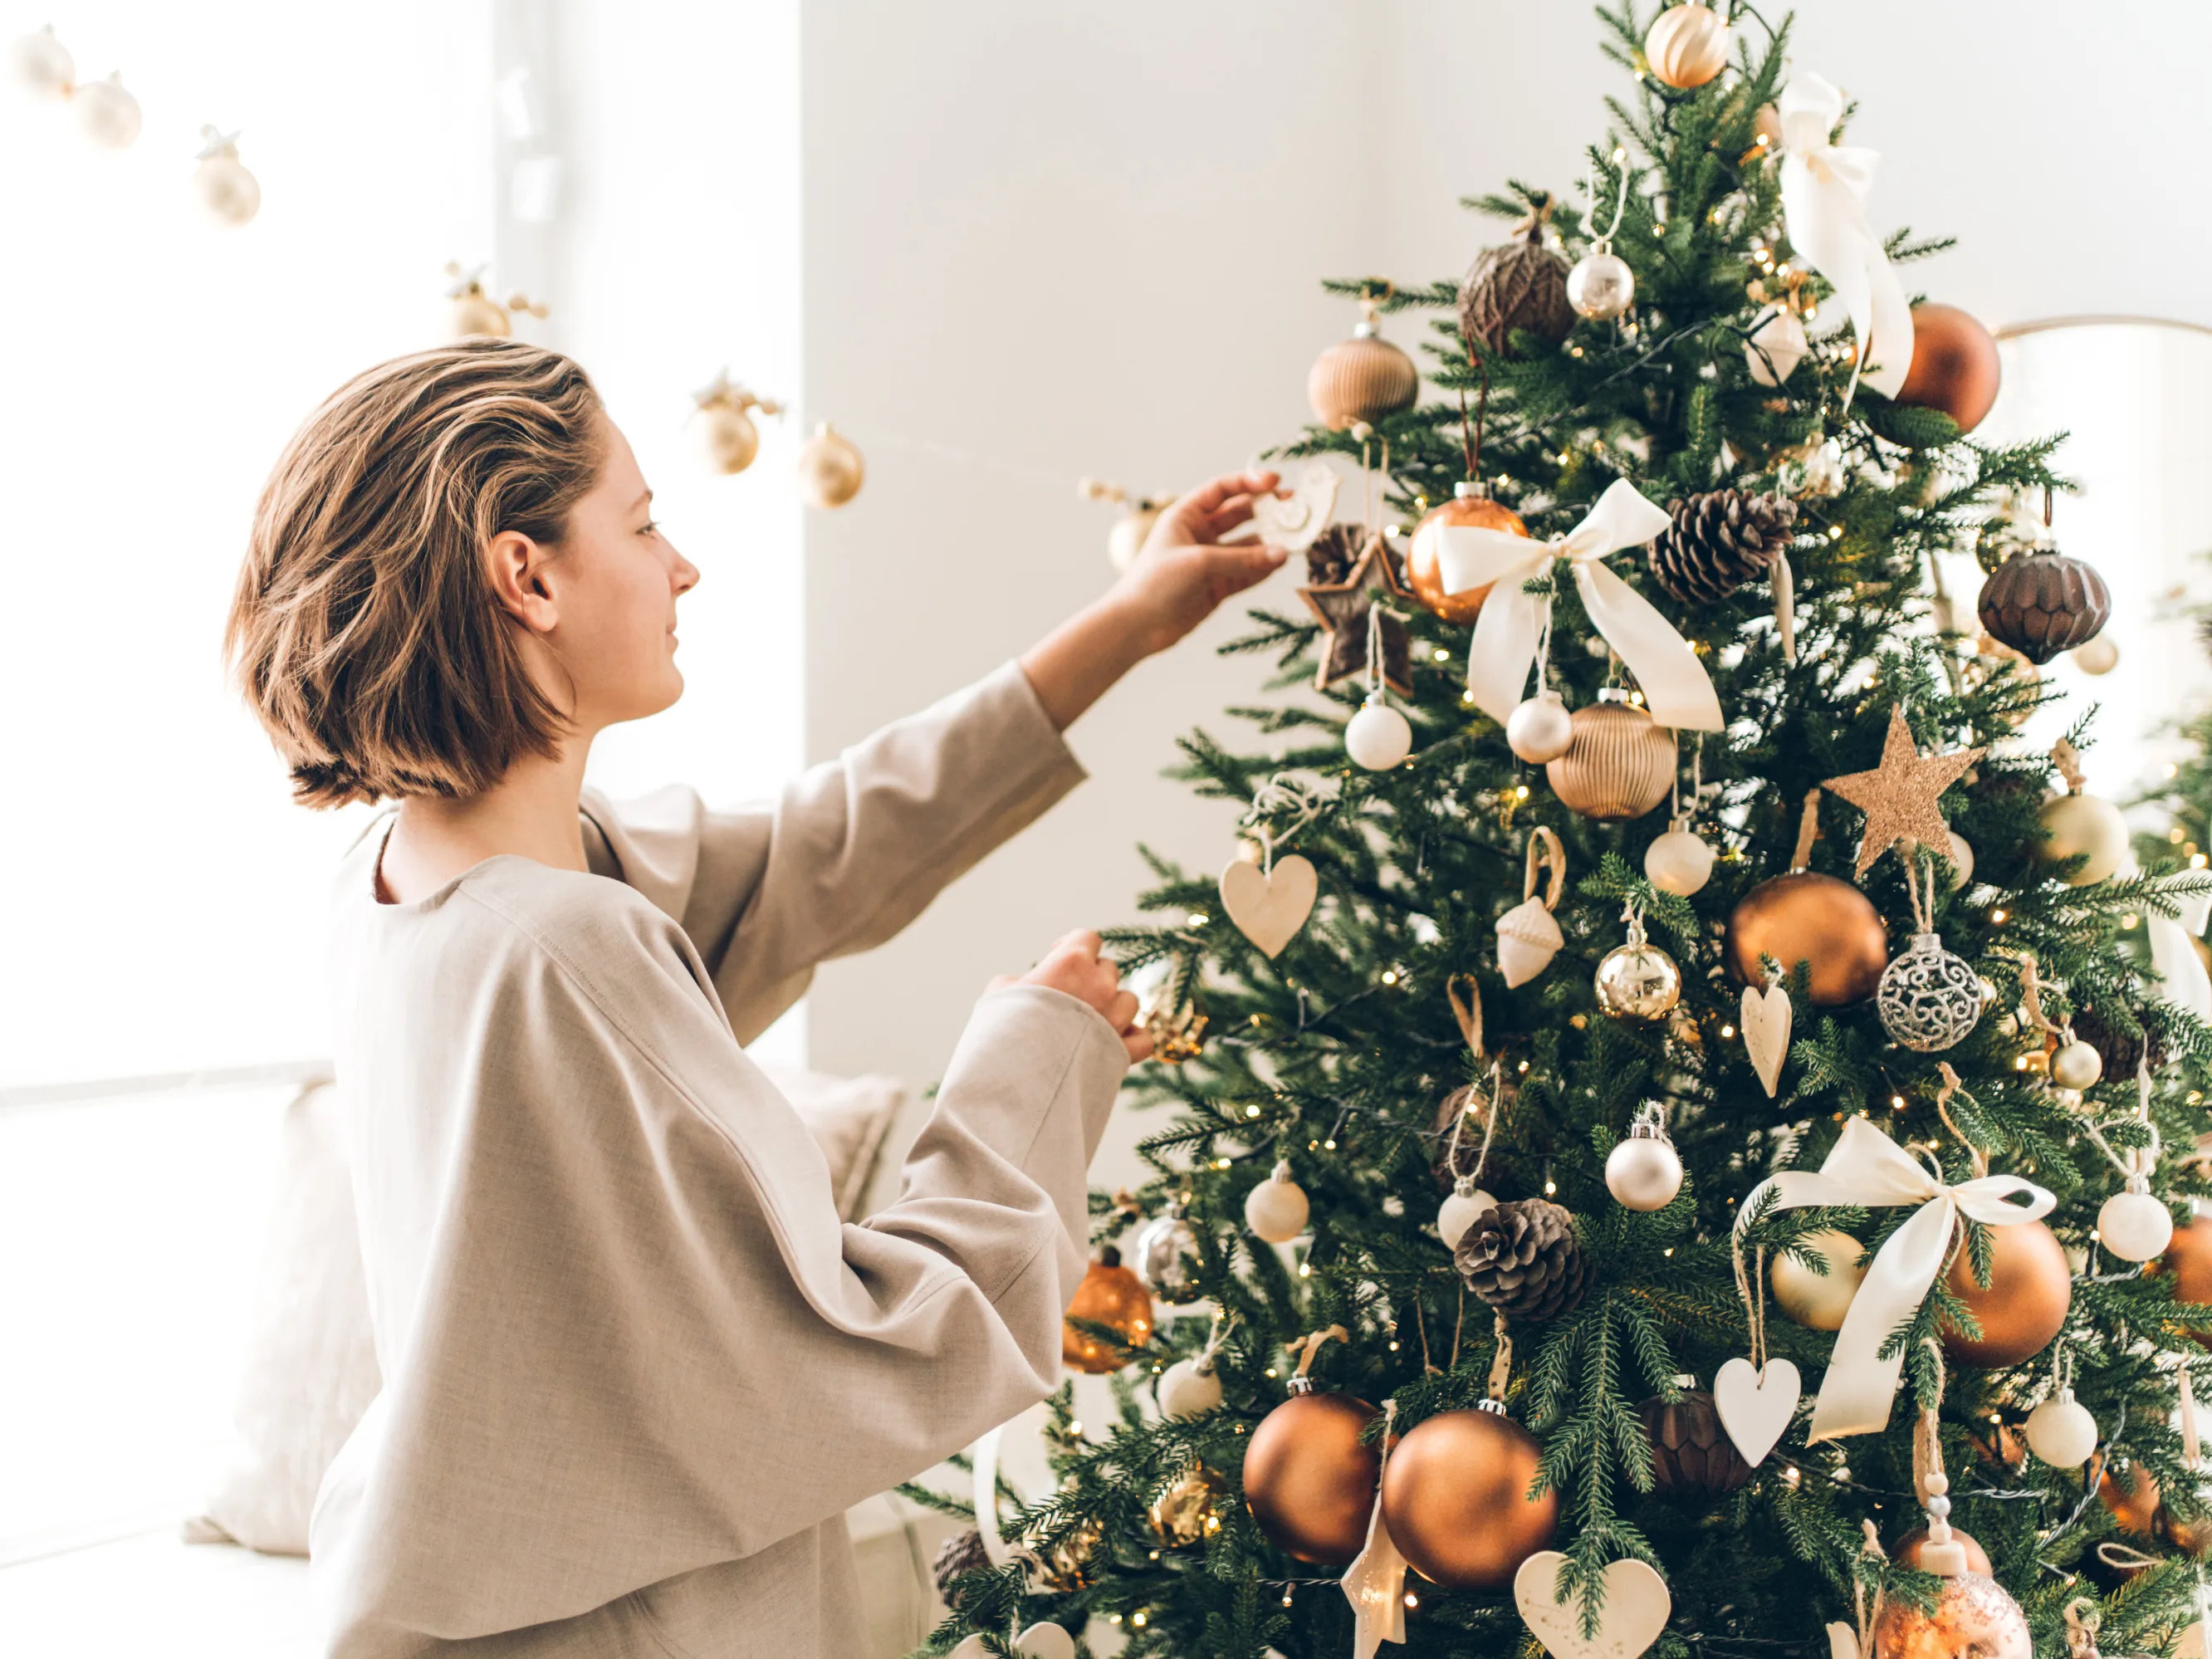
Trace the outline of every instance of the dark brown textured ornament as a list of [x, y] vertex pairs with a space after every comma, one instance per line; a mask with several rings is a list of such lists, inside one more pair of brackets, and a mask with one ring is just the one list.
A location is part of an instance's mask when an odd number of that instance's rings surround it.
[[2154, 1071], [2162, 1069], [2166, 1059], [2166, 1044], [2148, 1031], [2131, 1036], [2093, 1007], [2084, 1007], [2075, 1013], [2071, 1022], [2076, 1036], [2097, 1050], [2106, 1078], [2133, 1078], [2141, 1062], [2148, 1057]]
[[1561, 256], [1545, 245], [1541, 210], [1505, 243], [1482, 252], [1471, 268], [1458, 296], [1462, 328], [1471, 350], [1478, 345], [1491, 356], [1511, 357], [1510, 334], [1519, 330], [1555, 345], [1565, 340], [1578, 319], [1567, 297], [1568, 266]]
[[1873, 1659], [2033, 1659], [2035, 1646], [2025, 1614], [2007, 1591], [1987, 1575], [1971, 1573], [1945, 1579], [1933, 1607], [1920, 1612], [1902, 1598], [1886, 1599], [1873, 1629]]
[[1242, 1470], [1247, 1505], [1260, 1528], [1277, 1546], [1296, 1559], [1321, 1565], [1345, 1565], [1357, 1557], [1364, 1546], [1380, 1470], [1380, 1451], [1359, 1438], [1376, 1413], [1376, 1407], [1354, 1396], [1310, 1392], [1293, 1395], [1266, 1417], [1253, 1431]]
[[2002, 381], [2002, 363], [1996, 343], [1978, 319], [1955, 307], [1925, 302], [1913, 310], [1914, 339], [1910, 368], [1895, 399], [1899, 403], [1935, 409], [1949, 416], [1963, 433], [1973, 430], [1990, 411]]
[[1351, 337], [1329, 347], [1320, 355], [1309, 374], [1308, 397], [1316, 416], [1329, 429], [1341, 431], [1358, 422], [1373, 422], [1412, 405], [1418, 398], [1419, 377], [1416, 366], [1402, 349], [1380, 337], [1374, 301], [1362, 300], [1363, 319]]
[[1573, 711], [1571, 722], [1572, 738], [1566, 752], [1547, 764], [1547, 779], [1561, 801], [1573, 811], [1601, 821], [1624, 820], [1643, 816], [1667, 799], [1673, 786], [1676, 768], [1676, 744], [1672, 730], [1659, 726], [1646, 710], [1626, 702], [1624, 694], [1610, 689], [1601, 692], [1599, 701]]
[[1064, 1364], [1088, 1374], [1104, 1374], [1118, 1370], [1126, 1361], [1110, 1345], [1066, 1322], [1081, 1320], [1115, 1329], [1128, 1346], [1140, 1346], [1151, 1339], [1152, 1302], [1151, 1291], [1134, 1272], [1121, 1263], [1119, 1251], [1109, 1245], [1089, 1267], [1066, 1312], [1062, 1341]]
[[1719, 1495], [1735, 1491], [1748, 1482], [1753, 1472], [1722, 1426], [1711, 1392], [1686, 1387], [1674, 1404], [1656, 1397], [1643, 1401], [1638, 1409], [1653, 1449], [1653, 1472], [1660, 1492], [1696, 1495]]
[[2071, 1270], [2063, 1245], [2042, 1221], [1988, 1227], [1991, 1249], [1990, 1282], [1986, 1287], [1976, 1282], [1970, 1250], [1960, 1248], [1946, 1279], [1949, 1288], [1967, 1304], [1984, 1334], [1970, 1339], [1947, 1321], [1942, 1334], [1945, 1355], [1951, 1362], [1992, 1369], [2020, 1364], [2043, 1352], [2063, 1328], [2071, 1297]]
[[1430, 509], [1413, 531], [1407, 559], [1407, 574], [1414, 596], [1429, 611], [1447, 623], [1465, 626], [1474, 623], [1493, 583], [1448, 594], [1443, 589], [1438, 563], [1443, 528], [1471, 527], [1493, 530], [1523, 538], [1529, 534], [1520, 516], [1489, 499], [1480, 483], [1463, 483], [1457, 486], [1454, 498]]
[[2111, 600], [2108, 586], [2093, 566], [2051, 549], [2016, 551], [1983, 582], [1978, 606], [1981, 623], [1991, 636], [2039, 665], [2096, 637], [2110, 617]]
[[[1929, 1541], [1929, 1529], [1924, 1525], [1899, 1539], [1890, 1553], [1893, 1562], [1916, 1571], [1923, 1571], [1920, 1553]], [[1952, 1540], [1964, 1547], [1967, 1572], [1988, 1576], [1993, 1574], [1993, 1565], [1983, 1547], [1971, 1536], [1954, 1527], [1949, 1530]]]
[[1541, 1450], [1533, 1436], [1499, 1411], [1487, 1407], [1443, 1413], [1418, 1425], [1393, 1449], [1382, 1486], [1382, 1510], [1391, 1539], [1412, 1566], [1438, 1584], [1458, 1589], [1504, 1587], [1528, 1557], [1551, 1543], [1556, 1528], [1559, 1500], [1553, 1488], [1532, 1499], [1528, 1494], [1540, 1466]]
[[988, 1556], [977, 1530], [971, 1528], [948, 1538], [939, 1548], [933, 1561], [933, 1579], [939, 1594], [949, 1607], [957, 1610], [961, 1599], [954, 1589], [955, 1582], [963, 1574], [981, 1570], [990, 1565]]
[[1790, 973], [1801, 959], [1809, 963], [1809, 1000], [1816, 1006], [1836, 1007], [1863, 1001], [1873, 995], [1888, 962], [1887, 939], [1879, 913], [1859, 888], [1835, 878], [1808, 871], [1793, 871], [1759, 884], [1737, 903], [1728, 921], [1723, 951], [1731, 975], [1742, 985], [1764, 985], [1759, 956], [1770, 955]]

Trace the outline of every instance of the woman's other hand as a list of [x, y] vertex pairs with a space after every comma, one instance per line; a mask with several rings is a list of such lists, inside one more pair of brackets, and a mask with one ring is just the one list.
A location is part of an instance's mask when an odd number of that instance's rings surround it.
[[1279, 476], [1272, 471], [1221, 475], [1186, 494], [1161, 513], [1136, 557], [1107, 599], [1123, 606], [1146, 653], [1158, 652], [1179, 641], [1225, 599], [1263, 580], [1285, 562], [1284, 550], [1252, 540], [1225, 544], [1222, 538], [1250, 521], [1255, 496], [1275, 489]]
[[1144, 1030], [1132, 1028], [1139, 1005], [1135, 994], [1120, 988], [1118, 963], [1100, 955], [1102, 939], [1094, 930], [1079, 930], [1062, 937], [1026, 975], [995, 976], [988, 985], [986, 994], [1019, 982], [1049, 986], [1097, 1010], [1120, 1036], [1132, 1063], [1151, 1057], [1153, 1040]]

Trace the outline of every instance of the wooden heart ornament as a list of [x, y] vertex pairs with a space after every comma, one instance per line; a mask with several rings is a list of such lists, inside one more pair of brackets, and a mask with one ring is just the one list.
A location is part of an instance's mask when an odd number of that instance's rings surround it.
[[[1024, 1631], [1013, 1644], [1024, 1659], [1075, 1659], [1076, 1644], [1063, 1626], [1042, 1622]], [[993, 1659], [982, 1635], [971, 1633], [951, 1650], [951, 1659]]]
[[1241, 859], [1231, 861], [1223, 872], [1218, 885], [1224, 908], [1231, 921], [1270, 959], [1277, 956], [1304, 925], [1316, 903], [1318, 878], [1312, 864], [1295, 853], [1274, 860], [1271, 872], [1262, 872], [1259, 866]]
[[1253, 520], [1259, 541], [1298, 553], [1310, 546], [1331, 521], [1339, 489], [1337, 473], [1324, 463], [1312, 462], [1289, 484], [1290, 495], [1261, 494], [1253, 501]]
[[1565, 1602], [1559, 1601], [1559, 1577], [1569, 1558], [1557, 1551], [1542, 1551], [1528, 1557], [1516, 1571], [1514, 1583], [1516, 1604], [1527, 1626], [1554, 1659], [1636, 1659], [1657, 1640], [1671, 1613], [1671, 1598], [1663, 1578], [1646, 1563], [1632, 1559], [1616, 1560], [1604, 1568], [1602, 1607], [1595, 1637], [1583, 1636], [1582, 1597], [1571, 1595]]
[[1741, 999], [1741, 1020], [1747, 1054], [1770, 1098], [1776, 1097], [1782, 1068], [1789, 1049], [1794, 1012], [1789, 994], [1778, 983], [1770, 983], [1763, 990], [1746, 987]]
[[1768, 1358], [1763, 1373], [1746, 1358], [1734, 1358], [1723, 1364], [1716, 1376], [1712, 1390], [1716, 1411], [1724, 1429], [1746, 1462], [1756, 1468], [1773, 1448], [1787, 1428], [1798, 1407], [1802, 1383], [1797, 1367], [1786, 1358]]

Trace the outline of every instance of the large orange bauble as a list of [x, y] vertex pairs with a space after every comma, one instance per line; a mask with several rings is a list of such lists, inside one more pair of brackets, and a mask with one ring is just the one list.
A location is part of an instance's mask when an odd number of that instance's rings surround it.
[[[1088, 1269], [1066, 1312], [1068, 1320], [1085, 1320], [1118, 1331], [1128, 1346], [1140, 1346], [1150, 1340], [1153, 1306], [1150, 1290], [1133, 1271], [1121, 1264], [1118, 1251], [1109, 1246]], [[1072, 1368], [1089, 1374], [1104, 1374], [1118, 1370], [1126, 1361], [1105, 1342], [1063, 1322], [1063, 1362]]]
[[1479, 493], [1462, 494], [1431, 509], [1419, 523], [1411, 539], [1407, 559], [1407, 579], [1416, 598], [1428, 611], [1445, 622], [1462, 626], [1474, 624], [1493, 583], [1449, 594], [1443, 588], [1438, 563], [1443, 527], [1481, 527], [1524, 538], [1529, 534], [1521, 517]]
[[1946, 1357], [1954, 1363], [1991, 1368], [2017, 1364], [2041, 1352], [2059, 1334], [2070, 1303], [2072, 1272], [2063, 1245], [2042, 1221], [1989, 1227], [1992, 1249], [1990, 1282], [1986, 1287], [1976, 1283], [1970, 1252], [1962, 1246], [1954, 1261], [1946, 1282], [1966, 1303], [1984, 1332], [1981, 1337], [1971, 1340], [1947, 1323], [1942, 1335]]
[[1896, 397], [1897, 402], [1936, 409], [1949, 416], [1964, 433], [1972, 431], [1987, 416], [1997, 398], [2002, 369], [1997, 344], [1985, 327], [1966, 312], [1945, 305], [1925, 302], [1913, 310], [1914, 344], [1908, 374]]
[[2035, 1644], [2024, 1613], [2007, 1591], [1988, 1576], [1971, 1572], [1941, 1580], [1934, 1607], [1923, 1610], [1903, 1597], [1886, 1601], [1873, 1624], [1872, 1659], [2033, 1659]]
[[2161, 1495], [2157, 1482], [2148, 1469], [2137, 1464], [2118, 1475], [2109, 1468], [2100, 1474], [2098, 1489], [2100, 1498], [2114, 1516], [2124, 1531], [2143, 1538], [2154, 1535]]
[[1494, 1589], [1509, 1584], [1522, 1561], [1553, 1541], [1559, 1503], [1553, 1489], [1532, 1500], [1527, 1494], [1540, 1465], [1540, 1450], [1533, 1436], [1500, 1412], [1460, 1409], [1430, 1418], [1408, 1432], [1392, 1451], [1382, 1481], [1382, 1508], [1391, 1537], [1410, 1564], [1434, 1582], [1448, 1587]]
[[1728, 921], [1723, 951], [1730, 973], [1741, 985], [1764, 984], [1759, 957], [1769, 954], [1791, 973], [1800, 959], [1809, 961], [1809, 998], [1815, 1006], [1843, 1006], [1872, 997], [1888, 962], [1887, 939], [1881, 917], [1865, 894], [1851, 884], [1817, 872], [1796, 871], [1770, 878], [1751, 890], [1736, 905]]
[[[1897, 1564], [1917, 1571], [1921, 1570], [1921, 1552], [1929, 1541], [1929, 1529], [1924, 1526], [1901, 1537], [1891, 1551], [1891, 1559]], [[1993, 1574], [1993, 1566], [1984, 1550], [1974, 1539], [1954, 1527], [1951, 1530], [1952, 1540], [1964, 1547], [1967, 1571], [1987, 1576]]]
[[1246, 1504], [1259, 1528], [1285, 1553], [1311, 1564], [1341, 1565], [1353, 1560], [1364, 1548], [1379, 1474], [1380, 1452], [1359, 1437], [1377, 1414], [1376, 1407], [1353, 1395], [1312, 1393], [1293, 1395], [1269, 1413], [1253, 1431], [1242, 1468]]
[[[2152, 1264], [2152, 1270], [2172, 1277], [2172, 1294], [2179, 1301], [2212, 1303], [2212, 1214], [2197, 1216], [2187, 1226], [2176, 1231], [2166, 1253]], [[2200, 1329], [2195, 1333], [2201, 1342], [2209, 1332]]]

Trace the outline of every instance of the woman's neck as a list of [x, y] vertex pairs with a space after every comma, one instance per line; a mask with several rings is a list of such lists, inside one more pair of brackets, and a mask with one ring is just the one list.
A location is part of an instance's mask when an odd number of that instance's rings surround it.
[[556, 757], [527, 757], [513, 763], [497, 785], [477, 794], [457, 799], [416, 796], [402, 801], [379, 866], [380, 896], [387, 902], [409, 902], [426, 896], [474, 866], [497, 854], [514, 854], [556, 868], [583, 872], [588, 870], [580, 821], [580, 798], [588, 742], [571, 740]]

